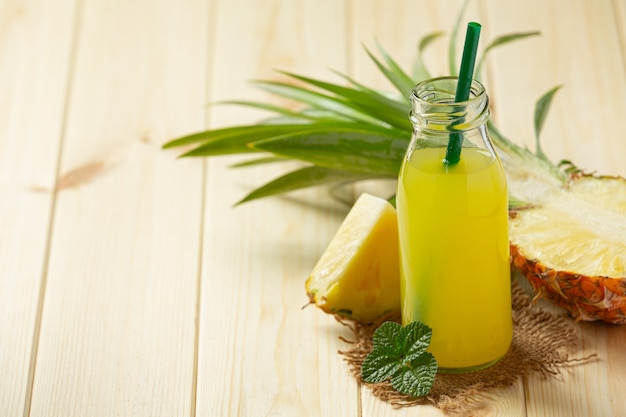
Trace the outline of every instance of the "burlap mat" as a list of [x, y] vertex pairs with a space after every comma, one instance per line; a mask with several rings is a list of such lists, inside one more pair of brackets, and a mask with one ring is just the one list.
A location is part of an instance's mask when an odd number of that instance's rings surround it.
[[461, 374], [437, 374], [431, 392], [424, 398], [413, 398], [396, 392], [389, 382], [374, 384], [365, 384], [361, 378], [361, 364], [372, 348], [372, 335], [380, 323], [367, 326], [357, 323], [338, 320], [343, 324], [349, 327], [355, 336], [353, 340], [340, 338], [345, 342], [350, 344], [350, 349], [340, 352], [349, 365], [352, 374], [363, 384], [369, 387], [376, 397], [391, 404], [395, 407], [406, 407], [431, 403], [447, 414], [468, 416], [485, 406], [476, 395], [488, 393], [494, 389], [511, 386], [521, 377], [531, 374], [537, 374], [544, 378], [558, 375], [562, 368], [591, 360], [595, 355], [573, 359], [568, 356], [578, 345], [578, 337], [576, 329], [571, 326], [572, 320], [547, 312], [534, 305], [532, 300], [515, 280], [512, 284], [513, 336], [511, 348], [503, 359], [489, 368], [477, 372]]

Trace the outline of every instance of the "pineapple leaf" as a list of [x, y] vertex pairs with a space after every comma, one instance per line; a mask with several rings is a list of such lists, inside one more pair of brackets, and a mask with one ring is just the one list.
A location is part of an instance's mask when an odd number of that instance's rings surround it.
[[398, 79], [401, 83], [399, 91], [400, 91], [402, 97], [408, 97], [413, 88], [415, 84], [414, 80], [405, 72], [377, 41], [376, 44], [379, 51], [391, 71], [396, 75]]
[[240, 126], [209, 131], [190, 137], [185, 137], [171, 142], [164, 146], [171, 147], [189, 144], [192, 139], [195, 142], [202, 142], [196, 148], [183, 154], [182, 157], [211, 156], [255, 152], [255, 150], [248, 145], [252, 142], [289, 135], [297, 134], [315, 129], [322, 130], [331, 130], [337, 128], [350, 127], [354, 125], [345, 122], [335, 121], [329, 122], [321, 122], [313, 124], [305, 124], [301, 123], [291, 124], [280, 124], [258, 125]]
[[335, 120], [327, 117], [316, 117], [313, 115], [302, 112], [296, 112], [280, 106], [264, 103], [252, 101], [238, 100], [229, 100], [218, 103], [221, 104], [234, 105], [248, 107], [273, 112], [291, 119], [294, 121], [301, 120], [304, 122], [309, 121], [315, 121], [322, 120], [324, 121]]
[[301, 103], [307, 104], [313, 108], [323, 110], [336, 115], [335, 119], [340, 119], [367, 123], [369, 124], [384, 125], [379, 119], [366, 114], [352, 107], [341, 98], [331, 96], [316, 92], [309, 89], [283, 82], [275, 81], [258, 80], [253, 82], [256, 87], [275, 95], [285, 98], [291, 99]]
[[539, 158], [534, 154], [528, 148], [522, 147], [512, 142], [503, 135], [495, 126], [490, 119], [487, 124], [492, 141], [501, 151], [516, 161], [523, 161], [527, 163], [532, 164], [538, 169], [564, 183], [567, 179], [567, 176], [561, 169], [546, 158]]
[[[167, 142], [162, 148], [196, 146], [181, 156], [213, 156], [231, 154], [270, 153], [232, 166], [241, 167], [280, 162], [291, 159], [303, 161], [315, 165], [301, 172], [297, 171], [263, 186], [245, 198], [241, 202], [322, 183], [336, 182], [338, 187], [347, 182], [378, 178], [396, 178], [411, 135], [412, 126], [407, 116], [411, 106], [406, 98], [419, 80], [431, 77], [424, 63], [423, 51], [441, 36], [443, 32], [435, 32], [423, 37], [418, 46], [418, 56], [412, 68], [413, 80], [377, 42], [380, 59], [364, 46], [365, 51], [384, 76], [394, 85], [401, 95], [381, 92], [362, 84], [345, 74], [333, 71], [347, 81], [345, 86], [282, 71], [290, 79], [286, 81], [266, 80], [252, 81], [255, 87], [281, 98], [289, 100], [298, 110], [289, 105], [240, 100], [225, 101], [219, 104], [233, 104], [268, 111], [273, 114], [255, 124], [215, 129], [184, 136]], [[514, 164], [529, 163], [545, 174], [555, 177], [564, 182], [572, 172], [579, 172], [573, 164], [566, 162], [558, 166], [547, 159], [539, 145], [539, 135], [557, 87], [544, 95], [537, 104], [535, 116], [537, 143], [536, 154], [511, 142], [499, 132], [491, 121], [487, 123], [493, 140], [503, 153], [512, 158]], [[448, 48], [450, 75], [458, 74], [456, 62], [456, 44], [461, 21], [470, 1], [465, 0], [454, 24]], [[499, 36], [483, 52], [479, 65], [483, 65], [487, 55], [492, 49], [526, 37], [535, 36], [539, 32], [526, 32]], [[416, 146], [433, 146], [433, 143], [416, 143]], [[313, 172], [319, 176], [312, 179]]]
[[419, 81], [431, 78], [430, 72], [429, 72], [424, 63], [423, 52], [432, 42], [441, 37], [446, 33], [444, 32], [440, 31], [429, 34], [422, 38], [419, 44], [417, 58], [414, 63], [413, 68], [413, 75], [414, 81]]
[[268, 157], [263, 157], [245, 161], [230, 165], [230, 168], [242, 168], [259, 165], [280, 162], [285, 162], [289, 160], [281, 157], [273, 156], [266, 156]]
[[321, 81], [287, 72], [282, 73], [286, 75], [298, 80], [328, 91], [343, 99], [345, 103], [349, 104], [353, 108], [358, 110], [366, 114], [378, 114], [380, 120], [401, 129], [411, 129], [411, 125], [406, 115], [406, 106], [388, 98], [380, 94], [373, 94], [369, 91], [361, 91], [334, 84]]
[[300, 125], [269, 126], [249, 125], [236, 126], [205, 131], [175, 139], [168, 142], [163, 145], [164, 149], [194, 144], [199, 142], [208, 143], [217, 142], [225, 140], [232, 140], [247, 143], [255, 138], [260, 139], [274, 136], [283, 132], [287, 132], [291, 129]]
[[515, 33], [499, 36], [486, 47], [481, 57], [476, 66], [476, 72], [475, 70], [476, 77], [474, 78], [480, 79], [483, 66], [487, 56], [489, 52], [497, 47], [519, 40], [534, 36], [538, 36], [542, 33], [538, 31], [527, 32]]
[[553, 88], [543, 95], [537, 102], [535, 108], [534, 123], [536, 143], [536, 152], [537, 156], [547, 161], [547, 157], [544, 153], [541, 147], [540, 142], [540, 134], [549, 109], [552, 101], [556, 93], [562, 86], [559, 85]]
[[293, 171], [278, 178], [256, 189], [251, 192], [235, 205], [239, 205], [253, 200], [283, 193], [309, 187], [337, 183], [355, 181], [368, 178], [368, 177], [353, 173], [316, 166], [310, 166]]
[[559, 168], [561, 168], [566, 174], [571, 175], [577, 174], [582, 172], [581, 169], [576, 166], [572, 161], [568, 160], [561, 160], [558, 164]]
[[354, 87], [354, 89], [368, 94], [373, 97], [382, 102], [388, 102], [393, 109], [397, 112], [399, 118], [401, 114], [406, 118], [410, 111], [411, 107], [409, 100], [406, 100], [396, 94], [381, 92], [366, 86], [358, 82], [347, 75], [337, 71], [333, 71], [338, 75], [343, 78]]
[[391, 131], [368, 129], [361, 127], [313, 130], [287, 135], [272, 139], [255, 142], [250, 146], [257, 150], [270, 152], [276, 155], [312, 163], [318, 166], [343, 170], [350, 172], [368, 175], [372, 178], [393, 178], [397, 177], [401, 162], [409, 141], [408, 135], [400, 134], [395, 134]]
[[404, 71], [397, 72], [392, 68], [387, 67], [379, 60], [364, 46], [364, 48], [371, 59], [379, 69], [386, 77], [396, 88], [400, 93], [402, 97], [408, 97], [408, 95], [414, 86], [413, 82]]
[[407, 114], [410, 109], [409, 101], [401, 98], [398, 95], [394, 94], [383, 93], [371, 88], [364, 85], [358, 82], [349, 76], [337, 71], [333, 71], [333, 72], [347, 81], [357, 90], [376, 96], [379, 96], [393, 103], [392, 106], [405, 114]]
[[517, 210], [529, 207], [531, 205], [530, 204], [522, 200], [521, 200], [514, 196], [509, 194], [508, 204], [509, 210]]

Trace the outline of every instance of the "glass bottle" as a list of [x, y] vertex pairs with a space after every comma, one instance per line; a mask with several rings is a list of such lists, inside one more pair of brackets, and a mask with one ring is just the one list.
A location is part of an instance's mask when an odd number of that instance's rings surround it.
[[[470, 97], [466, 102], [454, 103], [457, 77], [442, 77], [420, 82], [411, 94], [413, 134], [400, 171], [396, 202], [399, 222], [402, 314], [403, 325], [416, 320], [422, 322], [434, 329], [429, 350], [436, 357], [441, 372], [466, 372], [488, 367], [504, 356], [509, 348], [512, 337], [508, 224], [508, 201], [506, 180], [503, 168], [488, 135], [486, 124], [489, 116], [488, 97], [483, 86], [477, 81], [472, 81]], [[463, 140], [459, 163], [446, 163], [446, 150], [451, 137], [456, 136]]]

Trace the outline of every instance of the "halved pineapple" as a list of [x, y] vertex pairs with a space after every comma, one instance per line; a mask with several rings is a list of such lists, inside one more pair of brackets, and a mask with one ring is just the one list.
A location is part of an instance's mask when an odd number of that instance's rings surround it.
[[353, 319], [365, 323], [372, 322], [383, 316], [399, 314], [400, 306], [399, 271], [397, 218], [395, 208], [386, 200], [363, 192], [357, 200], [306, 281], [306, 291], [310, 301], [326, 312]]
[[[620, 178], [574, 175], [565, 187], [553, 187], [545, 197], [532, 199], [534, 206], [512, 211], [510, 225], [511, 252], [514, 265], [524, 274], [537, 292], [569, 311], [575, 319], [584, 321], [601, 320], [616, 324], [626, 324], [626, 192], [626, 180]], [[512, 180], [516, 195], [528, 196], [528, 188], [538, 183], [531, 181], [525, 185], [513, 176]]]

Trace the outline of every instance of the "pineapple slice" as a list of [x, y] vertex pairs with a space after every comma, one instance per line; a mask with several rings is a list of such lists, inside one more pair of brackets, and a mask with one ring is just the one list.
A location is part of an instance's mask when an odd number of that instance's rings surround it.
[[387, 200], [363, 192], [357, 200], [306, 281], [306, 291], [310, 301], [326, 312], [366, 323], [372, 322], [384, 316], [399, 314], [400, 306], [398, 236], [396, 210]]
[[[535, 205], [528, 208], [511, 211], [510, 226], [511, 251], [514, 265], [525, 275], [536, 291], [567, 310], [578, 320], [590, 321], [601, 320], [616, 324], [626, 324], [626, 192], [626, 180], [619, 178], [575, 175], [565, 187], [553, 188], [545, 198], [532, 200]], [[526, 187], [513, 179], [517, 194], [525, 195]]]

